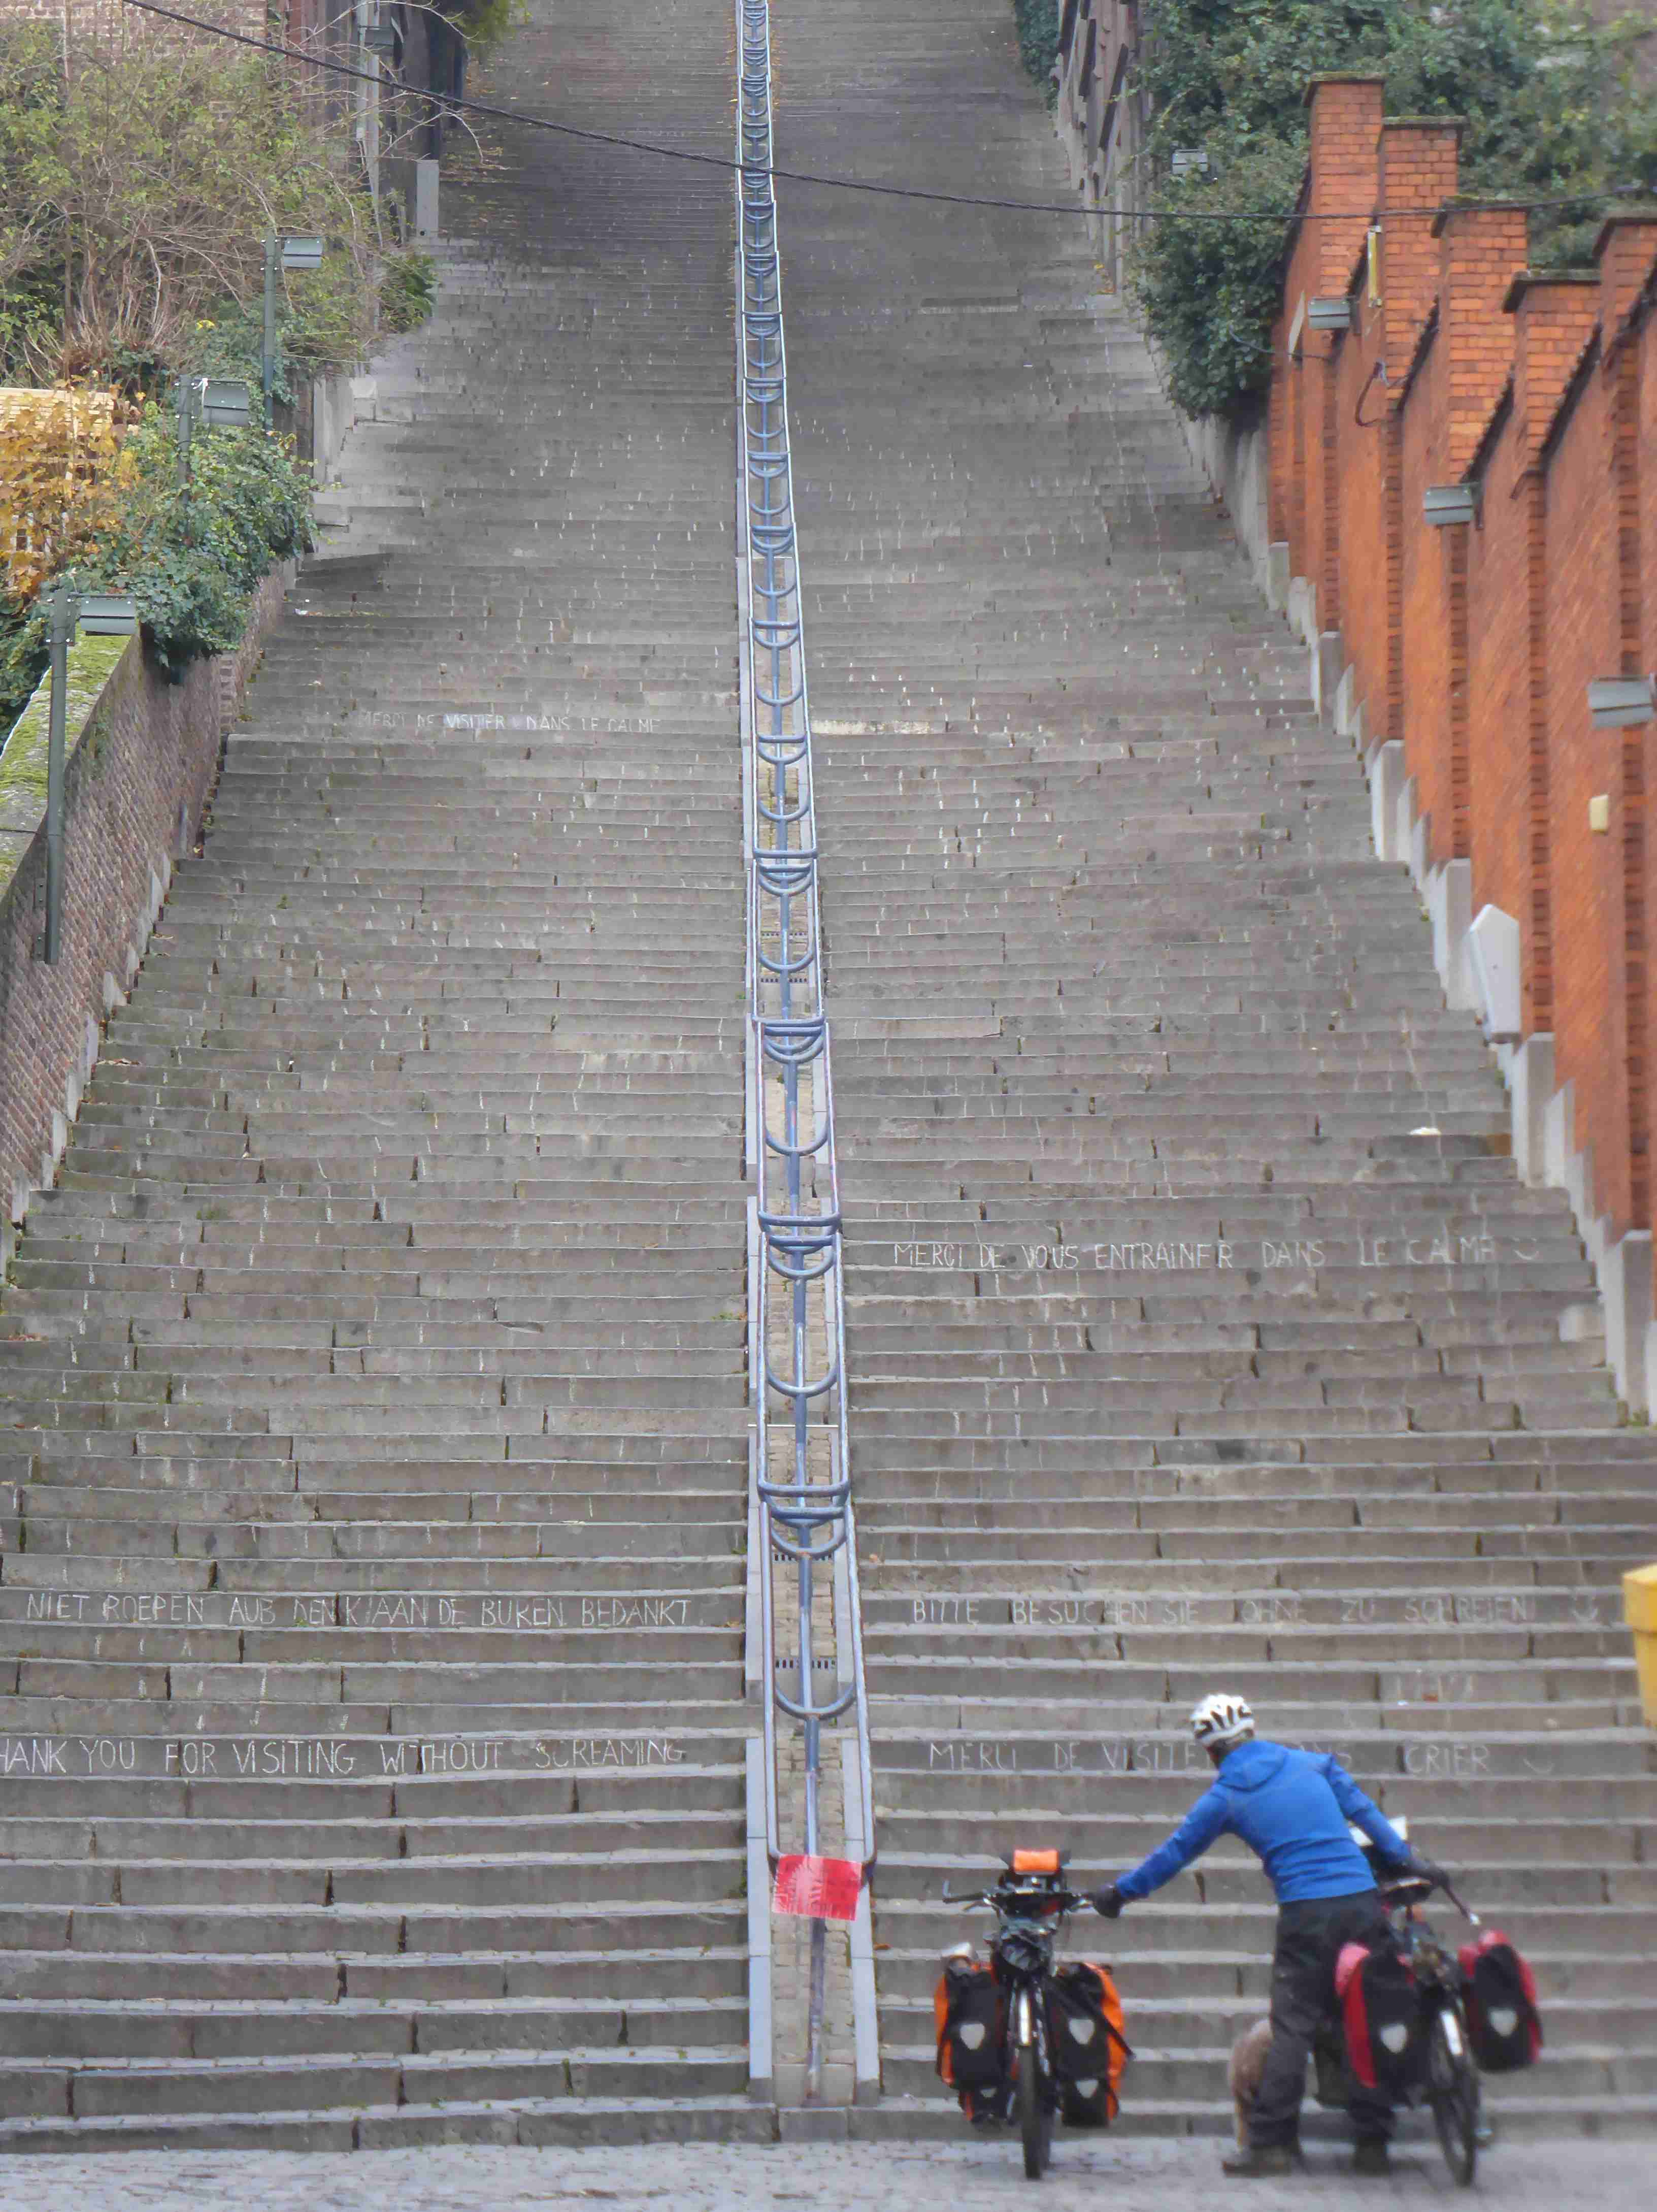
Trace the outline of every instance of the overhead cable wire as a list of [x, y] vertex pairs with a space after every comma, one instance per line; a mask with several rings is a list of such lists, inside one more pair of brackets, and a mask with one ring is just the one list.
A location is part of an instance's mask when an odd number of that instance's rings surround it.
[[[964, 194], [768, 165], [751, 167], [727, 155], [695, 151], [558, 120], [470, 97], [404, 85], [398, 80], [278, 41], [260, 39], [161, 4], [158, 0], [122, 0], [127, 7], [259, 52], [300, 62], [317, 70], [411, 94], [442, 112], [469, 113], [649, 157], [849, 192], [974, 209], [1142, 222], [1216, 223], [1375, 221], [1376, 209], [1344, 210], [1267, 209], [1230, 210], [1167, 207], [1120, 210], [1067, 202], [1049, 203]], [[1611, 198], [1648, 194], [1653, 188], [1636, 182], [1598, 187], [1575, 194], [1532, 199], [1502, 199], [1499, 204], [1505, 210], [1526, 212], [1591, 206]], [[1382, 210], [1384, 217], [1431, 218], [1443, 212], [1444, 202], [1429, 207]]]

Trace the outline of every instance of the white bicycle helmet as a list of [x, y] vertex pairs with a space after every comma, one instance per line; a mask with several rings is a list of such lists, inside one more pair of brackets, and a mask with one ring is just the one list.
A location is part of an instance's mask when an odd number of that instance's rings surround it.
[[1197, 1741], [1205, 1749], [1236, 1744], [1254, 1736], [1255, 1721], [1247, 1700], [1231, 1693], [1215, 1692], [1202, 1699], [1190, 1715], [1190, 1724]]

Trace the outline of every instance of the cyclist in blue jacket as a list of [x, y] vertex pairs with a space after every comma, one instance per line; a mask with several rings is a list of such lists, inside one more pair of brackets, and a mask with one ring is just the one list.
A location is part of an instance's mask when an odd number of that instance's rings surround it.
[[[1272, 1986], [1270, 2051], [1249, 2117], [1249, 2149], [1223, 2165], [1225, 2173], [1240, 2178], [1280, 2176], [1292, 2170], [1308, 2058], [1317, 2027], [1334, 2007], [1334, 1966], [1344, 1943], [1366, 1941], [1386, 1920], [1369, 1863], [1350, 1834], [1351, 1824], [1367, 1834], [1387, 1864], [1442, 1881], [1440, 1870], [1418, 1856], [1337, 1760], [1257, 1739], [1252, 1710], [1240, 1697], [1218, 1692], [1205, 1698], [1190, 1716], [1193, 1731], [1218, 1771], [1215, 1781], [1171, 1836], [1137, 1867], [1095, 1893], [1093, 1903], [1108, 1917], [1162, 1887], [1225, 1834], [1235, 1834], [1259, 1853], [1280, 1905]], [[1359, 2087], [1348, 2107], [1357, 2131], [1356, 2172], [1379, 2175], [1388, 2171], [1393, 2114], [1386, 2098]]]

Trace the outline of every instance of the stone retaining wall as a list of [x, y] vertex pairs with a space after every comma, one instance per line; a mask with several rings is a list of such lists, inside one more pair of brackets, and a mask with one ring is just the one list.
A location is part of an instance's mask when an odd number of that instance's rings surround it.
[[193, 848], [216, 779], [222, 745], [294, 572], [290, 564], [271, 574], [259, 591], [244, 640], [234, 653], [192, 665], [182, 684], [170, 684], [146, 661], [137, 641], [82, 637], [70, 652], [64, 844], [64, 938], [61, 961], [51, 969], [33, 954], [45, 918], [47, 685], [44, 680], [0, 753], [0, 1243], [6, 1258], [33, 1189], [50, 1185], [100, 1047], [103, 1022], [136, 975], [177, 860]]

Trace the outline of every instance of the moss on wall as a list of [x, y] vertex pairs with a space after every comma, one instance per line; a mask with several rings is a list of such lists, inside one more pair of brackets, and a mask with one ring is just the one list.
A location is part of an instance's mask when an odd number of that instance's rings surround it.
[[[3, 898], [44, 818], [47, 791], [50, 675], [44, 677], [14, 726], [0, 756], [0, 900]], [[133, 640], [120, 637], [81, 636], [72, 644], [68, 656], [65, 726], [66, 761], [73, 757], [92, 724], [100, 698]]]

